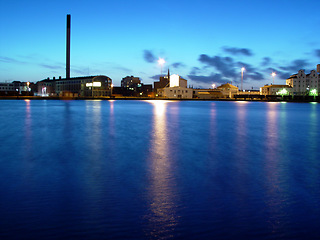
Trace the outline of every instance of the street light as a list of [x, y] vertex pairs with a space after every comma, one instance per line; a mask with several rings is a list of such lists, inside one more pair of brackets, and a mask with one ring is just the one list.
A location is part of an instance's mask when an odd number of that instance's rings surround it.
[[214, 89], [215, 88], [215, 84], [212, 84], [212, 88]]
[[159, 58], [158, 63], [161, 67], [161, 77], [162, 75], [162, 68], [165, 62], [166, 61], [162, 58]]
[[245, 70], [245, 69], [243, 66], [241, 69], [241, 92], [243, 89], [243, 73]]
[[274, 81], [276, 74], [275, 72], [271, 72], [273, 73], [271, 74], [273, 78], [273, 84], [274, 86]]

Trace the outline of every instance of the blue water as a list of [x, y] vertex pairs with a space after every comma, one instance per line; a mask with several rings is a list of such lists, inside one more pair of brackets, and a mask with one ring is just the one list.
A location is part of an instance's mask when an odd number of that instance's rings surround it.
[[0, 100], [0, 239], [303, 239], [320, 239], [320, 104], [302, 103], [223, 102], [199, 101], [84, 101]]

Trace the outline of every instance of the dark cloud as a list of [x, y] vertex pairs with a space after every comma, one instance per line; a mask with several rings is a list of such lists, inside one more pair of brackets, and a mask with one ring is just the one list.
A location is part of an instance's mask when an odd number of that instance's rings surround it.
[[9, 63], [13, 63], [26, 64], [26, 62], [18, 60], [13, 58], [5, 57], [0, 56], [0, 62]]
[[190, 73], [190, 75], [196, 75], [201, 72], [201, 69], [197, 67], [193, 67]]
[[160, 77], [164, 75], [162, 75], [158, 74], [160, 75], [155, 75], [151, 77], [150, 78], [156, 81], [159, 81]]
[[272, 62], [271, 58], [268, 57], [264, 57], [261, 63], [261, 66], [267, 66]]
[[237, 73], [235, 71], [234, 64], [235, 66], [233, 59], [229, 57], [223, 57], [217, 56], [211, 57], [205, 54], [201, 54], [198, 60], [202, 63], [208, 65], [206, 66], [211, 66], [216, 68], [217, 70], [221, 72], [222, 75], [226, 77], [236, 77]]
[[186, 67], [185, 66], [184, 64], [180, 62], [177, 62], [170, 65], [174, 68]]
[[316, 50], [315, 51], [316, 56], [320, 58], [320, 49], [318, 49]]
[[229, 53], [233, 55], [240, 55], [249, 56], [253, 56], [253, 54], [251, 50], [246, 48], [241, 48], [227, 47], [223, 47], [223, 50], [227, 53]]
[[211, 74], [210, 76], [194, 75], [190, 74], [189, 76], [188, 74], [188, 78], [195, 82], [202, 83], [210, 84], [214, 83], [218, 83], [223, 84], [229, 81], [227, 80], [229, 79], [222, 78], [224, 77], [220, 74]]
[[280, 66], [280, 69], [287, 72], [297, 72], [301, 69], [305, 69], [309, 64], [307, 60], [306, 60], [298, 59], [300, 60], [296, 60], [292, 61], [290, 65], [286, 66]]
[[144, 50], [143, 56], [145, 61], [149, 63], [154, 63], [157, 59], [152, 52], [153, 51], [148, 50]]
[[39, 64], [39, 66], [50, 69], [55, 69], [53, 70], [59, 69], [63, 69], [63, 67], [56, 65], [51, 65], [43, 64]]

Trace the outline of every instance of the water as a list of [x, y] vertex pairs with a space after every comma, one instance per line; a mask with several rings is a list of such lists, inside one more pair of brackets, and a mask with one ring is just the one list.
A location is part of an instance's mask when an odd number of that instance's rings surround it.
[[1, 100], [0, 107], [0, 239], [303, 239], [320, 239], [320, 104], [242, 102], [162, 101], [19, 101]]

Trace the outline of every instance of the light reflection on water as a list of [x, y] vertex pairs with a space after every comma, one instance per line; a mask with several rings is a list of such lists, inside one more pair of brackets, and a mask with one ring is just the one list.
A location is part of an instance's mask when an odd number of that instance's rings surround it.
[[150, 150], [151, 154], [149, 160], [151, 165], [149, 170], [150, 180], [148, 188], [149, 194], [149, 206], [151, 213], [146, 216], [150, 224], [150, 232], [147, 232], [147, 236], [157, 239], [172, 235], [178, 220], [175, 212], [176, 202], [175, 203], [176, 194], [173, 169], [172, 168], [172, 159], [170, 156], [170, 149], [168, 135], [168, 130], [166, 114], [167, 102], [165, 101], [150, 101], [153, 106], [153, 127], [151, 141], [151, 148]]
[[24, 239], [34, 237], [40, 239], [70, 238], [119, 239], [168, 239], [172, 238], [191, 239], [243, 239], [298, 238], [307, 235], [314, 239], [319, 236], [320, 197], [319, 104], [296, 104], [240, 102], [98, 101], [2, 101], [0, 105], [0, 136], [4, 144], [0, 144], [0, 214], [5, 221], [0, 221], [0, 238]]

